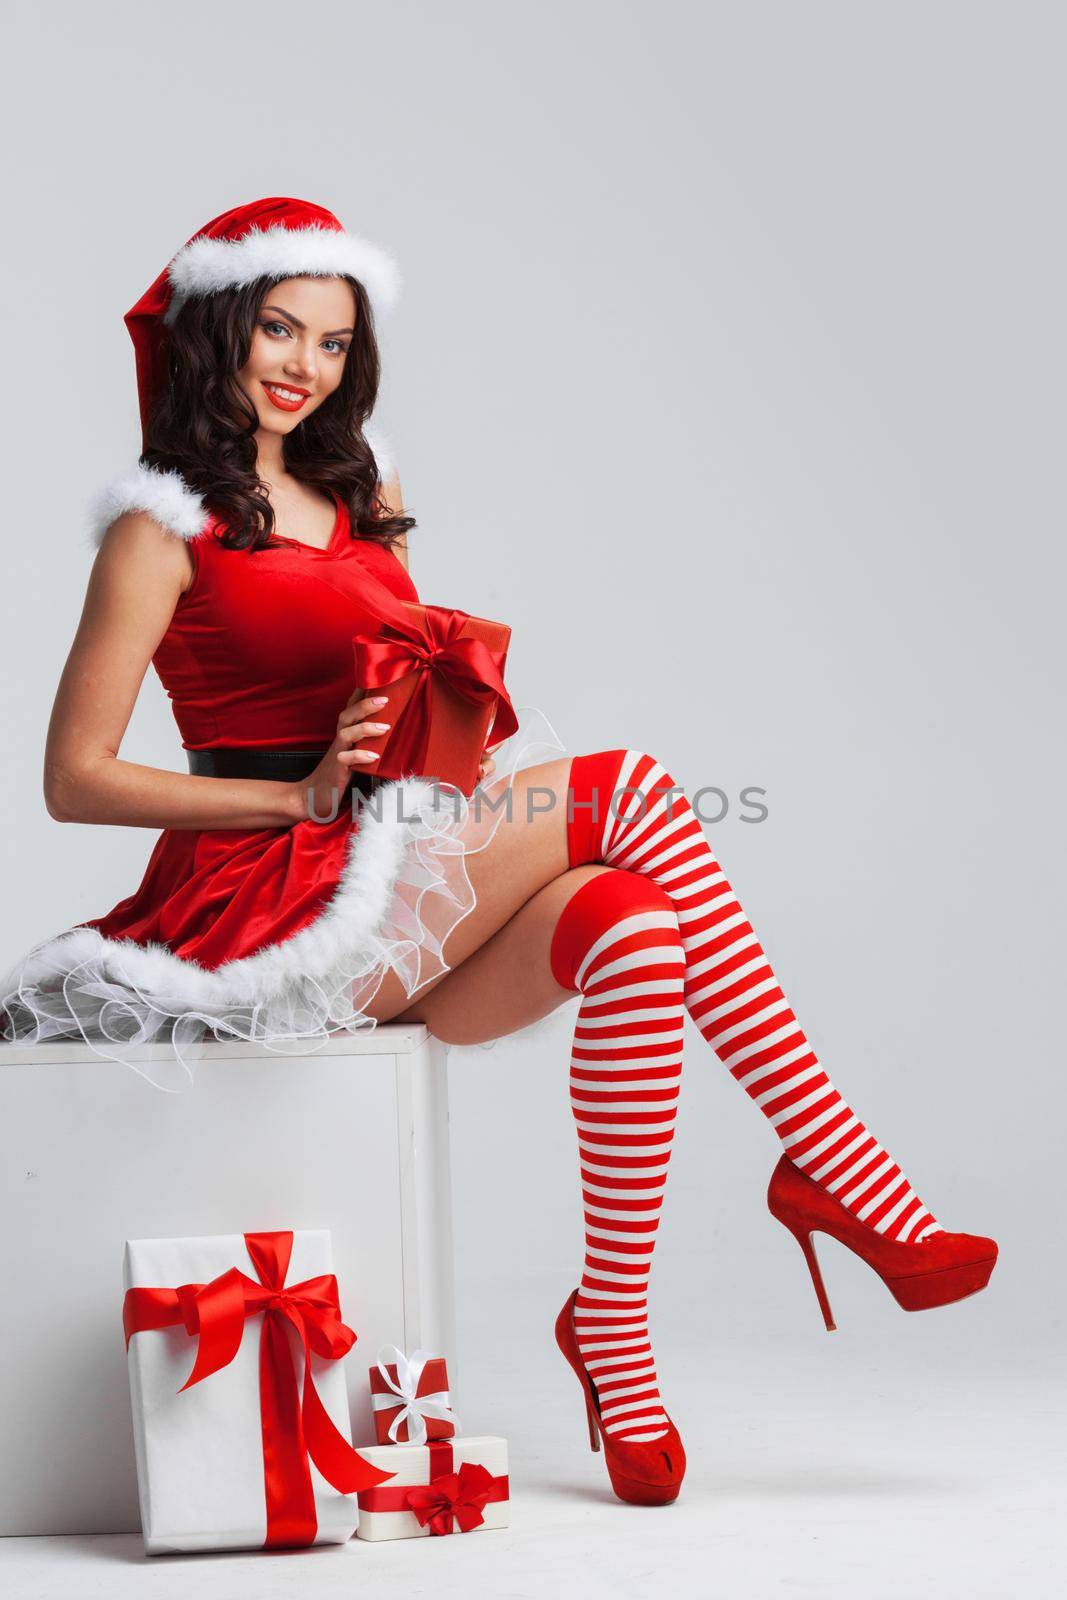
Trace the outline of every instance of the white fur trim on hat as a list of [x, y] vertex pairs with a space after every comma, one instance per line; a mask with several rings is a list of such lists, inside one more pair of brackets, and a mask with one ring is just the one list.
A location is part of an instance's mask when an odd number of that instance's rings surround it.
[[96, 498], [90, 511], [90, 537], [92, 544], [98, 547], [110, 525], [122, 515], [132, 511], [145, 511], [166, 530], [185, 540], [192, 540], [205, 531], [209, 518], [201, 496], [191, 488], [176, 469], [160, 469], [139, 464], [130, 471], [109, 483]]
[[328, 276], [351, 275], [364, 285], [376, 317], [391, 310], [399, 297], [400, 275], [397, 263], [383, 248], [359, 236], [315, 225], [292, 229], [275, 223], [265, 230], [253, 226], [240, 240], [197, 238], [181, 248], [167, 270], [173, 294], [163, 320], [171, 323], [181, 303], [191, 295], [207, 295], [224, 289], [243, 286], [260, 277]]

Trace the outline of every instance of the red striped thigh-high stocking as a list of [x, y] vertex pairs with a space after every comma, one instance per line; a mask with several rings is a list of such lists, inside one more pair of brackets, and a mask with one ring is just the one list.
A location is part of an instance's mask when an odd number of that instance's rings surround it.
[[646, 878], [626, 871], [603, 871], [583, 882], [564, 908], [550, 942], [551, 967], [558, 984], [581, 993], [570, 1064], [570, 1098], [577, 1127], [585, 1226], [585, 1259], [573, 1313], [579, 1352], [598, 1393], [605, 1434], [619, 1442], [644, 1442], [663, 1437], [672, 1425], [663, 1408], [648, 1329], [648, 1282], [672, 1146], [682, 1062], [685, 960], [677, 918], [669, 897]]
[[734, 1077], [772, 1124], [791, 1162], [865, 1224], [892, 1241], [915, 1244], [943, 1231], [900, 1169], [831, 1083], [786, 999], [764, 951], [681, 788], [651, 755], [622, 747], [572, 758], [567, 823], [569, 865], [598, 861], [642, 875], [666, 891], [677, 914], [685, 957], [685, 1004], [696, 1025]]

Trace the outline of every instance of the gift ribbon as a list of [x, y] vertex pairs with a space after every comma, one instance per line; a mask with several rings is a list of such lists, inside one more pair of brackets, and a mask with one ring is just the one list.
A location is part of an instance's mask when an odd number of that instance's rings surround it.
[[457, 1473], [432, 1478], [427, 1486], [412, 1486], [406, 1493], [407, 1504], [422, 1526], [429, 1524], [431, 1535], [452, 1534], [454, 1520], [462, 1532], [467, 1532], [484, 1522], [483, 1509], [489, 1499], [495, 1481], [492, 1474], [481, 1464], [463, 1462]]
[[[332, 1361], [349, 1352], [357, 1336], [341, 1319], [336, 1276], [327, 1274], [285, 1287], [293, 1243], [292, 1231], [244, 1234], [245, 1243], [259, 1282], [234, 1266], [207, 1284], [186, 1283], [177, 1287], [135, 1287], [127, 1290], [122, 1310], [127, 1349], [134, 1333], [182, 1325], [198, 1343], [193, 1368], [180, 1393], [231, 1363], [241, 1345], [247, 1319], [262, 1313], [259, 1358], [261, 1425], [267, 1522], [266, 1548], [313, 1544], [318, 1526], [309, 1460], [335, 1489], [345, 1495], [380, 1484], [396, 1475], [378, 1468], [358, 1453], [336, 1428], [317, 1393], [312, 1372], [311, 1353]], [[303, 1391], [299, 1393], [286, 1323], [295, 1329], [304, 1351]]]
[[491, 725], [493, 735], [502, 741], [518, 730], [518, 720], [503, 679], [505, 652], [491, 650], [481, 639], [458, 637], [470, 615], [462, 610], [426, 605], [424, 624], [408, 613], [382, 624], [378, 632], [353, 636], [357, 681], [367, 693], [384, 690], [416, 670], [419, 674], [413, 693], [389, 736], [388, 753], [398, 772], [421, 774], [425, 768], [430, 737], [431, 694], [436, 674], [458, 695], [478, 707], [497, 701]]
[[[400, 1408], [387, 1429], [390, 1442], [397, 1443], [400, 1429], [406, 1421], [408, 1427], [407, 1442], [420, 1445], [427, 1442], [426, 1417], [451, 1422], [455, 1432], [462, 1431], [451, 1407], [450, 1392], [446, 1389], [419, 1395], [418, 1389], [426, 1362], [434, 1357], [432, 1352], [417, 1349], [409, 1359], [396, 1345], [386, 1345], [379, 1350], [377, 1368], [389, 1392], [371, 1392], [373, 1410], [391, 1409], [400, 1401]], [[387, 1370], [389, 1365], [394, 1365], [397, 1376], [395, 1381]]]
[[454, 1471], [452, 1445], [446, 1441], [429, 1442], [429, 1481], [427, 1485], [393, 1485], [371, 1489], [358, 1495], [359, 1512], [380, 1512], [411, 1511], [423, 1527], [429, 1525], [431, 1535], [447, 1535], [453, 1532], [453, 1522], [458, 1523], [461, 1532], [467, 1532], [483, 1523], [485, 1504], [508, 1501], [509, 1481], [507, 1474], [495, 1476], [479, 1463], [462, 1463], [458, 1471]]

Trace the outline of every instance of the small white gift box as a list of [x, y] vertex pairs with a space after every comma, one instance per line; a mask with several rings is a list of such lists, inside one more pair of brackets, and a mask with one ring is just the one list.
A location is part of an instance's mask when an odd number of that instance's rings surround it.
[[420, 1445], [403, 1443], [362, 1447], [360, 1453], [371, 1463], [394, 1474], [390, 1482], [358, 1491], [359, 1516], [357, 1536], [372, 1541], [503, 1528], [509, 1523], [509, 1488], [506, 1439], [498, 1436], [459, 1436]]
[[127, 1241], [123, 1318], [126, 1334], [142, 1530], [147, 1554], [240, 1548], [277, 1548], [347, 1541], [357, 1522], [356, 1489], [384, 1481], [384, 1476], [352, 1449], [345, 1371], [340, 1359], [356, 1338], [341, 1320], [327, 1230]]

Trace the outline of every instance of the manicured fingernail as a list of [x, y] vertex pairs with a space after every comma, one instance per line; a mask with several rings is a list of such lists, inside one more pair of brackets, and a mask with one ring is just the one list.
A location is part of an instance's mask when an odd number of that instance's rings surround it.
[[388, 696], [380, 696], [372, 697], [372, 704], [381, 705], [386, 704], [388, 700]]

